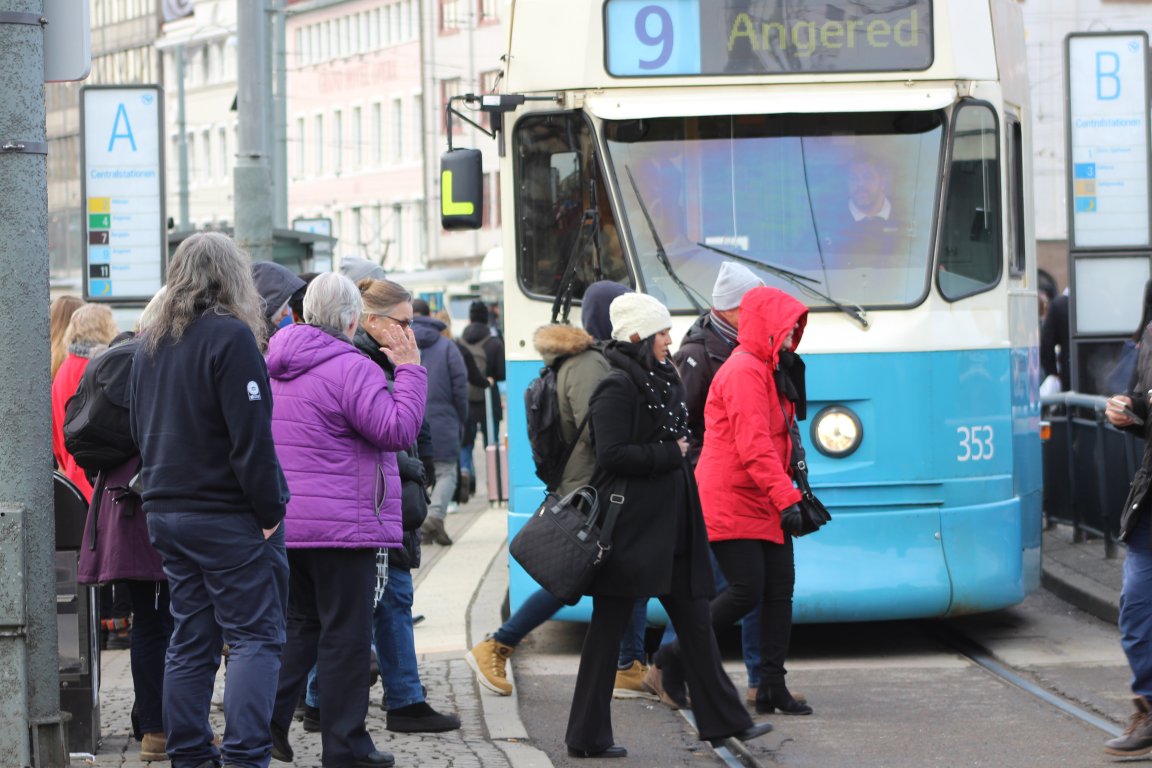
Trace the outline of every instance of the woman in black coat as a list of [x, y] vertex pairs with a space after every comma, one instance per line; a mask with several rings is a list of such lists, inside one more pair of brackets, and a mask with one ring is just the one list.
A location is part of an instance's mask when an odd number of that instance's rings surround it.
[[673, 623], [692, 662], [685, 670], [701, 740], [752, 739], [771, 730], [769, 723], [754, 724], [724, 670], [711, 626], [708, 600], [714, 592], [707, 539], [693, 478], [686, 465], [687, 417], [682, 384], [668, 358], [671, 318], [666, 308], [650, 296], [629, 293], [615, 298], [610, 308], [614, 339], [605, 352], [613, 370], [595, 390], [590, 403], [592, 435], [598, 465], [592, 482], [600, 490], [601, 510], [607, 510], [609, 493], [625, 496], [613, 534], [611, 555], [589, 590], [595, 606], [582, 651], [566, 738], [570, 757], [625, 757], [627, 750], [614, 744], [610, 712], [619, 643], [636, 598], [658, 596]]

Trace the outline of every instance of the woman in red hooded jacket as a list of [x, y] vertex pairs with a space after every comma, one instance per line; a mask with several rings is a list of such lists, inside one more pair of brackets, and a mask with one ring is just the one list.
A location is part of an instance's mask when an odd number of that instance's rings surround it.
[[793, 350], [798, 346], [807, 318], [807, 309], [800, 301], [772, 287], [750, 289], [740, 304], [739, 345], [718, 372], [709, 391], [705, 409], [705, 440], [696, 475], [709, 541], [730, 587], [711, 601], [713, 628], [732, 626], [763, 599], [760, 625], [761, 679], [756, 698], [757, 713], [812, 714], [812, 708], [792, 697], [784, 682], [792, 619], [792, 600], [795, 577], [792, 538], [781, 530], [781, 511], [800, 501], [800, 493], [792, 483], [791, 470], [797, 411], [804, 408], [803, 364]]

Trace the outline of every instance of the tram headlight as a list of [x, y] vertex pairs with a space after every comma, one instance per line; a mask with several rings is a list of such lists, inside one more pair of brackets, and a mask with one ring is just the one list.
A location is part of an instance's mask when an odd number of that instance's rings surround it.
[[858, 416], [851, 410], [843, 406], [828, 406], [820, 411], [813, 420], [811, 429], [812, 443], [822, 454], [834, 458], [843, 458], [853, 453], [860, 445], [863, 435], [862, 425]]

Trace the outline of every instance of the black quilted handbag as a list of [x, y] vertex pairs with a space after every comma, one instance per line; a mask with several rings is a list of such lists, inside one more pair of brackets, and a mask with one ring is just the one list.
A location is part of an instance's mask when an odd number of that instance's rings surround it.
[[797, 470], [794, 475], [802, 495], [800, 501], [781, 513], [781, 527], [785, 533], [795, 536], [803, 536], [814, 532], [831, 520], [831, 515], [820, 501], [813, 493], [808, 483], [806, 463], [802, 460], [795, 465]]
[[613, 491], [609, 496], [609, 505], [602, 526], [596, 524], [599, 508], [597, 490], [590, 486], [582, 486], [561, 499], [554, 493], [549, 493], [544, 502], [510, 542], [509, 553], [544, 589], [567, 605], [576, 605], [610, 554], [612, 532], [624, 498], [623, 494]]

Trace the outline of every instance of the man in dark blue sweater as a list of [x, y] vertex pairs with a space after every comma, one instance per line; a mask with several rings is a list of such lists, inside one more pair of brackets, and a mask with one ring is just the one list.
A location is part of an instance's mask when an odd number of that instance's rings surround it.
[[[161, 555], [170, 588], [174, 629], [166, 663], [164, 706], [168, 754], [175, 768], [212, 768], [220, 763], [239, 768], [267, 768], [273, 749], [270, 721], [284, 638], [288, 570], [281, 524], [289, 494], [274, 448], [271, 430], [272, 400], [260, 345], [266, 324], [245, 256], [229, 238], [217, 233], [199, 233], [183, 241], [171, 263], [166, 291], [134, 357], [131, 387], [131, 424], [142, 458], [142, 496], [152, 542]], [[230, 647], [228, 681], [224, 702], [228, 723], [221, 749], [215, 748], [208, 718], [214, 676], [219, 665], [222, 642]]]

